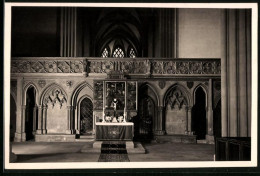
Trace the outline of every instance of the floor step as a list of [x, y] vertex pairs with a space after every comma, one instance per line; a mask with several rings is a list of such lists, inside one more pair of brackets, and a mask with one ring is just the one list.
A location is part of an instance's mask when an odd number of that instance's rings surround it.
[[96, 137], [93, 135], [80, 135], [80, 139], [94, 139]]
[[90, 139], [86, 139], [82, 138], [84, 139], [75, 139], [76, 142], [91, 142], [95, 141], [93, 137], [93, 140], [92, 138]]
[[197, 143], [202, 144], [206, 144], [208, 142], [205, 140], [197, 140]]

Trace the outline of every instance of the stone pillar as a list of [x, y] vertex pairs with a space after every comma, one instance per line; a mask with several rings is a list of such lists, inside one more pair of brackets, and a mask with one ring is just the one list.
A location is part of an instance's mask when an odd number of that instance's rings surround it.
[[22, 133], [22, 141], [26, 141], [25, 125], [26, 119], [26, 105], [23, 105], [21, 106], [22, 110], [22, 129], [21, 127]]
[[74, 113], [75, 111], [74, 106], [71, 106], [70, 117], [71, 125], [71, 129], [70, 127], [71, 131], [71, 134], [74, 134], [75, 132], [75, 125], [74, 121], [75, 123], [73, 116], [74, 118]]
[[[223, 47], [221, 54], [221, 133], [222, 137], [227, 137], [228, 135], [228, 99], [227, 84], [227, 69], [228, 65], [227, 60], [227, 47]], [[222, 25], [221, 32], [222, 34], [221, 43], [223, 43], [223, 45], [227, 43], [227, 26], [225, 25]], [[227, 24], [228, 20], [227, 19], [227, 10], [225, 10], [222, 16], [222, 21], [226, 24]]]
[[37, 115], [37, 107], [35, 104], [35, 107], [33, 109], [33, 132], [34, 136], [36, 133], [36, 129], [37, 123], [36, 125]]
[[67, 106], [67, 127], [66, 134], [73, 134], [72, 125], [73, 125], [71, 116], [72, 112], [71, 114], [73, 106]]
[[42, 106], [40, 106], [42, 105], [38, 106], [38, 127], [36, 133], [38, 134], [42, 134]]
[[192, 108], [193, 107], [190, 106], [186, 107], [187, 117], [187, 123], [186, 130], [189, 134], [191, 131], [191, 112]]
[[63, 57], [76, 57], [76, 39], [77, 27], [76, 29], [77, 23], [77, 8], [75, 7], [63, 7], [62, 9], [61, 7], [61, 11], [60, 30], [60, 56]]
[[17, 98], [16, 111], [17, 109], [16, 114], [16, 129], [14, 141], [17, 142], [21, 142], [22, 140], [22, 105], [21, 107], [22, 103], [22, 99], [23, 91], [22, 93], [23, 87], [22, 88], [23, 84], [23, 80], [22, 78], [18, 78], [17, 81]]
[[46, 105], [44, 105], [43, 108], [42, 123], [42, 134], [47, 134], [47, 128], [46, 130], [47, 122], [47, 110], [48, 106]]
[[247, 18], [248, 13], [250, 13], [250, 10], [235, 10], [231, 9], [226, 11], [226, 46], [225, 50], [226, 55], [224, 55], [221, 69], [222, 75], [222, 91], [221, 93], [224, 100], [222, 100], [222, 137], [245, 137], [250, 136], [249, 129], [251, 129], [251, 125], [249, 122], [251, 121], [251, 117], [248, 112], [251, 111], [251, 106], [249, 101], [248, 103], [248, 97], [252, 96], [248, 93], [251, 88], [251, 82], [247, 80], [250, 76], [251, 72], [251, 54], [247, 54], [251, 52], [251, 44], [247, 44], [251, 42], [251, 36], [249, 28], [251, 23], [250, 18]]
[[213, 92], [212, 94], [213, 88], [212, 83], [212, 79], [209, 79], [208, 93], [207, 102], [207, 129], [206, 140], [210, 143], [214, 142], [213, 129], [213, 110], [212, 106], [213, 98]]
[[177, 35], [178, 29], [178, 10], [176, 9], [158, 9], [158, 18], [156, 19], [155, 26], [155, 40], [153, 41], [157, 41], [154, 44], [154, 56], [157, 57], [177, 57], [178, 55], [177, 46], [178, 42], [177, 38], [178, 34]]
[[158, 106], [157, 122], [156, 127], [155, 134], [158, 135], [163, 135], [165, 134], [165, 130], [163, 129], [164, 119], [163, 121], [164, 107], [162, 106]]

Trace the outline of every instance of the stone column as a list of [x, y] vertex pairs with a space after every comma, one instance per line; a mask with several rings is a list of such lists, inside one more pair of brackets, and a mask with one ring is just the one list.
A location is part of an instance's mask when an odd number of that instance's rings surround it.
[[74, 113], [75, 111], [74, 106], [71, 106], [70, 116], [71, 126], [71, 134], [74, 134], [75, 132], [75, 124], [74, 121], [75, 123], [73, 116], [74, 118]]
[[42, 134], [47, 134], [47, 128], [46, 130], [47, 122], [47, 110], [48, 106], [46, 105], [44, 105], [43, 108], [42, 123]]
[[163, 126], [164, 120], [163, 122], [164, 107], [162, 106], [158, 106], [157, 122], [156, 127], [155, 134], [158, 135], [164, 135], [165, 133], [165, 129], [164, 131]]
[[23, 91], [22, 93], [23, 87], [22, 88], [23, 83], [23, 79], [22, 78], [18, 78], [17, 81], [17, 98], [16, 111], [17, 109], [16, 114], [16, 129], [14, 141], [17, 142], [21, 142], [22, 140], [22, 105], [21, 107], [22, 103], [22, 99]]
[[36, 133], [36, 129], [37, 123], [36, 125], [37, 115], [37, 107], [35, 104], [35, 107], [33, 109], [33, 132], [34, 136]]
[[193, 107], [190, 106], [186, 107], [187, 117], [187, 123], [186, 130], [189, 134], [191, 131], [191, 112], [192, 108]]
[[42, 106], [40, 106], [42, 105], [38, 106], [38, 127], [36, 133], [38, 134], [42, 134]]
[[156, 20], [155, 21], [155, 29], [154, 31], [156, 35], [155, 35], [154, 52], [154, 56], [157, 57], [177, 57], [178, 55], [177, 47], [178, 43], [178, 37], [177, 39], [178, 33], [178, 10], [176, 9], [158, 9], [158, 16]]
[[226, 42], [225, 55], [223, 55], [223, 60], [221, 68], [222, 76], [222, 90], [221, 94], [223, 99], [222, 102], [222, 137], [245, 137], [250, 136], [249, 129], [251, 129], [251, 125], [249, 122], [251, 121], [251, 117], [248, 112], [251, 111], [251, 107], [250, 103], [247, 98], [251, 96], [249, 93], [251, 88], [251, 82], [247, 80], [249, 79], [251, 74], [251, 54], [247, 54], [251, 52], [251, 34], [249, 29], [251, 24], [250, 18], [247, 18], [248, 14], [251, 10], [235, 10], [231, 9], [226, 11]]
[[72, 123], [73, 125], [71, 116], [72, 108], [74, 107], [70, 106], [67, 106], [67, 127], [66, 134], [73, 134], [72, 125]]
[[212, 79], [209, 79], [208, 93], [207, 102], [207, 129], [206, 140], [210, 143], [214, 142], [213, 129], [213, 110], [212, 106], [213, 98], [213, 92], [212, 94], [213, 88], [212, 83]]
[[25, 125], [26, 117], [26, 105], [23, 105], [21, 106], [22, 110], [22, 129], [21, 127], [22, 133], [22, 141], [26, 141]]
[[[228, 103], [227, 80], [227, 69], [228, 65], [227, 60], [227, 50], [226, 46], [220, 51], [222, 51], [221, 54], [221, 133], [222, 137], [227, 137], [228, 135]], [[221, 25], [223, 26], [221, 29], [221, 43], [223, 43], [223, 45], [227, 43], [227, 26], [225, 25]], [[222, 20], [226, 25], [228, 21], [227, 18], [227, 11], [226, 9], [223, 13], [222, 18]]]
[[60, 30], [60, 56], [63, 57], [76, 57], [76, 45], [77, 21], [77, 8], [75, 7], [63, 7], [62, 9], [61, 7], [61, 11]]

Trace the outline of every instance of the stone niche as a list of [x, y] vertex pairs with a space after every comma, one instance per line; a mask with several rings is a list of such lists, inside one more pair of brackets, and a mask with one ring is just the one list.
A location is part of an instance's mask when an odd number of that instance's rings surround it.
[[46, 125], [47, 133], [50, 134], [64, 134], [66, 133], [67, 125], [67, 99], [65, 93], [62, 89], [56, 87], [56, 88], [51, 89], [48, 94], [47, 93], [44, 100], [44, 104], [47, 112], [46, 113]]
[[186, 97], [182, 90], [177, 86], [175, 86], [169, 91], [166, 97], [166, 101], [165, 103], [166, 107], [166, 111], [165, 113], [166, 117], [165, 121], [166, 119], [166, 133], [169, 134], [185, 134], [186, 129], [187, 125], [187, 113], [186, 108], [188, 104], [187, 102], [188, 102]]
[[179, 108], [176, 104], [174, 107], [166, 110], [166, 130], [167, 134], [185, 134], [186, 126], [187, 122], [186, 121], [186, 111], [184, 107], [183, 106], [180, 110]]

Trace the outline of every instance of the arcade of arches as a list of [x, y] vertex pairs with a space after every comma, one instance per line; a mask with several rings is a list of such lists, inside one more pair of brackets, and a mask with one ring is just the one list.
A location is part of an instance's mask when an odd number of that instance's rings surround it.
[[[14, 7], [12, 13], [12, 40], [10, 137], [10, 141], [74, 141], [78, 136], [87, 135], [96, 135], [96, 123], [103, 120], [102, 108], [105, 108], [104, 89], [95, 84], [102, 84], [108, 81], [121, 81], [127, 83], [136, 83], [136, 92], [132, 93], [130, 88], [125, 89], [130, 96], [126, 99], [126, 122], [134, 122], [134, 140], [140, 141], [157, 139], [161, 136], [171, 138], [188, 136], [191, 141], [204, 140], [209, 143], [214, 143], [214, 137], [251, 137], [251, 123], [250, 104], [251, 98], [250, 91], [251, 81], [250, 68], [251, 63], [250, 46], [250, 10], [197, 9], [109, 8], [53, 8], [32, 8], [28, 7], [20, 8]], [[33, 26], [25, 25], [32, 22]], [[230, 53], [226, 55], [228, 49]]]

